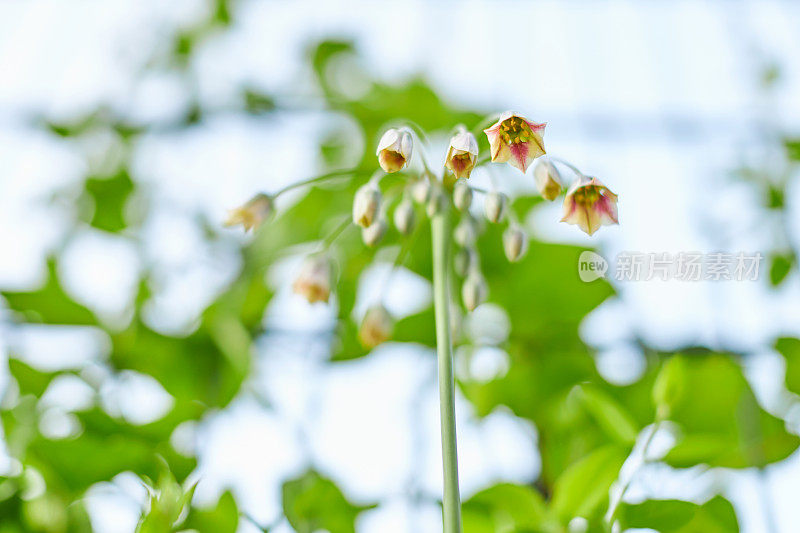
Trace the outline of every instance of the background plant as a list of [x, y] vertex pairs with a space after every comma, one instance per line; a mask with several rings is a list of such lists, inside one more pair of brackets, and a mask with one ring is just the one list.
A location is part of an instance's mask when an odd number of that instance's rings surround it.
[[[610, 510], [623, 527], [652, 527], [663, 531], [737, 530], [733, 508], [710, 487], [705, 502], [659, 501], [614, 505], [616, 494], [639, 469], [621, 470], [627, 457], [633, 466], [656, 426], [674, 435], [676, 444], [662, 458], [648, 453], [647, 461], [697, 473], [765, 466], [788, 457], [797, 447], [797, 437], [784, 423], [797, 399], [789, 395], [783, 412], [764, 411], [744, 376], [741, 363], [752, 354], [714, 351], [697, 346], [671, 354], [643, 345], [647, 367], [639, 380], [622, 387], [606, 382], [597, 370], [592, 349], [582, 342], [577, 329], [586, 315], [614, 292], [606, 283], [581, 284], [573, 273], [581, 248], [532, 240], [526, 257], [511, 266], [502, 252], [502, 228], [489, 225], [478, 246], [491, 300], [507, 310], [511, 334], [500, 343], [510, 358], [507, 373], [485, 382], [460, 375], [457, 386], [481, 417], [502, 408], [535, 423], [542, 474], [524, 484], [500, 484], [466, 497], [463, 523], [466, 531], [563, 530], [568, 527], [603, 530]], [[24, 345], [10, 341], [9, 371], [15, 384], [7, 388], [3, 409], [4, 437], [10, 453], [21, 462], [3, 479], [2, 526], [10, 531], [86, 530], [89, 526], [82, 498], [89, 487], [127, 470], [138, 474], [153, 492], [143, 511], [142, 529], [164, 517], [170, 527], [229, 532], [246, 521], [234, 496], [226, 492], [211, 509], [187, 504], [197, 458], [176, 452], [169, 438], [183, 422], [207, 418], [242, 394], [259, 394], [252, 379], [254, 341], [279, 334], [261, 321], [275, 289], [264, 280], [269, 267], [290, 243], [314, 242], [336, 228], [320, 227], [318, 220], [333, 220], [349, 211], [356, 184], [331, 181], [281, 207], [269, 230], [241, 249], [241, 271], [205, 310], [189, 335], [170, 335], [154, 330], [142, 316], [158, 280], [144, 268], [131, 316], [122, 326], [110, 323], [63, 288], [59, 249], [51, 255], [46, 282], [34, 289], [2, 291], [8, 307], [5, 332], [11, 340], [28, 324], [87, 326], [106, 332], [109, 349], [97, 365], [49, 372], [25, 361]], [[46, 119], [43, 129], [67, 143], [109, 135], [123, 151], [116, 164], [98, 169], [90, 160], [87, 176], [52, 202], [51, 209], [67, 209], [74, 231], [91, 227], [119, 239], [137, 241], [150, 206], [146, 189], [127, 158], [142, 136], [160, 128], [191, 129], [220, 111], [196, 104], [175, 124], [135, 124], [111, 110], [100, 109], [68, 122]], [[445, 137], [454, 123], [477, 124], [486, 110], [467, 111], [449, 106], [422, 80], [388, 83], [368, 76], [370, 91], [355, 99], [341, 93], [330, 76], [337, 62], [355, 57], [350, 43], [328, 40], [310, 49], [308, 63], [326, 111], [357, 125], [360, 139], [377, 139], [386, 122], [404, 116]], [[100, 401], [70, 412], [79, 429], [65, 438], [43, 433], [41, 419], [52, 414], [43, 396], [54, 381], [74, 377], [90, 386], [98, 397], [105, 384], [125, 376], [127, 371], [154, 377], [176, 402], [164, 418], [141, 426], [107, 410]], [[283, 517], [275, 520], [298, 531], [353, 531], [358, 517], [378, 501], [352, 503], [329, 477], [311, 468], [286, 481], [282, 491]], [[353, 312], [360, 273], [379, 251], [364, 247], [358, 232], [347, 232], [337, 240], [341, 257], [336, 325], [321, 335], [329, 343], [331, 365], [369, 355], [358, 338]], [[176, 36], [167, 67], [179, 73], [209, 32], [224, 31], [232, 16], [228, 5], [220, 2], [208, 20]], [[394, 341], [434, 345], [431, 307], [396, 321]], [[236, 112], [266, 117], [290, 106], [279, 97], [244, 88]], [[346, 126], [321, 139], [319, 156], [327, 169], [342, 168], [349, 154], [341, 140], [350, 133]], [[431, 261], [429, 236], [421, 231], [404, 263], [406, 269], [428, 276]], [[210, 246], [226, 249], [240, 244], [214, 222], [198, 219]], [[797, 393], [794, 339], [776, 341], [787, 362], [786, 389]], [[537, 198], [516, 200], [511, 207], [521, 221], [540, 206]], [[796, 158], [791, 137], [775, 148], [784, 151], [786, 172], [793, 173]], [[374, 169], [374, 153], [367, 147], [357, 155], [356, 168]], [[481, 343], [459, 338], [466, 347], [458, 356], [466, 360]], [[783, 191], [788, 180], [775, 187], [760, 178], [754, 182], [768, 191]], [[397, 233], [389, 231], [383, 245], [399, 245]], [[518, 297], [521, 293], [534, 295], [535, 305]], [[779, 201], [768, 212], [782, 212], [786, 205]]]

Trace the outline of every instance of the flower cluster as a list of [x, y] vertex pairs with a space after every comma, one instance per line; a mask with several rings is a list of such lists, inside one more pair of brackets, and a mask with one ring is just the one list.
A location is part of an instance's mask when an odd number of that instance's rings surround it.
[[[461, 297], [464, 306], [469, 312], [485, 301], [488, 295], [488, 287], [481, 270], [476, 242], [485, 225], [507, 223], [502, 236], [503, 249], [508, 260], [515, 263], [526, 256], [529, 240], [522, 225], [516, 219], [507, 196], [494, 188], [485, 190], [470, 185], [468, 181], [473, 171], [489, 160], [481, 160], [477, 138], [462, 125], [451, 138], [440, 177], [435, 176], [423, 156], [420, 173], [404, 172], [411, 175], [391, 217], [392, 224], [399, 234], [409, 237], [417, 228], [418, 206], [431, 218], [454, 210], [460, 218], [451, 235], [458, 246], [453, 255], [453, 268], [462, 280]], [[508, 112], [501, 115], [494, 124], [483, 130], [489, 145], [491, 163], [507, 163], [525, 173], [534, 161], [533, 180], [541, 196], [548, 201], [556, 200], [565, 189], [565, 178], [558, 169], [559, 164], [569, 168], [575, 177], [564, 195], [562, 221], [577, 226], [591, 236], [603, 225], [618, 224], [617, 196], [596, 178], [586, 176], [569, 163], [546, 155], [543, 138], [546, 124], [533, 122], [518, 114]], [[390, 228], [387, 205], [393, 204], [391, 198], [385, 203], [379, 182], [384, 175], [379, 172], [356, 191], [352, 207], [352, 222], [361, 229], [363, 243], [377, 247]], [[329, 254], [324, 250], [307, 258], [293, 285], [294, 291], [311, 303], [328, 302], [333, 282], [333, 270]], [[416, 134], [409, 128], [391, 128], [384, 133], [378, 143], [376, 154], [380, 168], [387, 174], [400, 172], [410, 167]], [[384, 306], [379, 302], [366, 311], [358, 336], [364, 347], [371, 348], [391, 338], [394, 320]], [[231, 212], [227, 225], [241, 224], [247, 230], [258, 228], [273, 212], [274, 196], [260, 194]], [[475, 193], [484, 195], [483, 217], [477, 216], [472, 207]]]

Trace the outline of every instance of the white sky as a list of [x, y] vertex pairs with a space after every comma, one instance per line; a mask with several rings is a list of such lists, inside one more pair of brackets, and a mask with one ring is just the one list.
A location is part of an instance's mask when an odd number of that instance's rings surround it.
[[[763, 249], [767, 230], [753, 218], [749, 191], [726, 180], [740, 162], [758, 160], [763, 124], [800, 130], [800, 3], [784, 1], [633, 1], [371, 2], [241, 2], [233, 30], [202, 45], [193, 67], [204, 103], [223, 106], [245, 81], [281, 95], [306, 75], [302, 69], [303, 48], [313, 39], [329, 36], [356, 37], [369, 69], [390, 81], [421, 73], [454, 102], [489, 109], [514, 108], [548, 124], [548, 150], [597, 175], [620, 195], [621, 227], [606, 228], [596, 237], [608, 258], [622, 251], [662, 252]], [[266, 524], [278, 514], [280, 481], [300, 471], [309, 458], [357, 499], [384, 498], [387, 504], [362, 516], [360, 532], [438, 531], [440, 520], [435, 506], [412, 507], [404, 495], [410, 483], [428, 495], [440, 491], [438, 428], [432, 358], [420, 351], [386, 347], [364, 360], [327, 368], [307, 345], [286, 343], [264, 347], [253, 386], [264, 385], [276, 409], [267, 413], [246, 396], [196, 428], [185, 428], [201, 454], [200, 500], [211, 501], [226, 485], [233, 485], [249, 513]], [[143, 0], [57, 2], [10, 0], [0, 4], [0, 250], [0, 287], [32, 287], [42, 278], [44, 253], [62, 240], [69, 213], [41, 206], [53, 190], [73, 185], [85, 172], [84, 154], [110, 145], [100, 137], [86, 146], [62, 143], [30, 126], [31, 116], [72, 117], [104, 104], [142, 120], [170, 119], [187, 105], [181, 81], [166, 73], [137, 77], [154, 46], [176, 26], [188, 24], [204, 13], [204, 2]], [[313, 174], [316, 162], [303, 157], [326, 117], [279, 115], [268, 121], [222, 114], [187, 132], [150, 134], [135, 148], [134, 170], [153, 189], [158, 206], [177, 205], [178, 209], [158, 209], [145, 225], [147, 259], [156, 263], [160, 287], [146, 318], [164, 331], [183, 331], [237, 269], [231, 250], [206, 246], [188, 215], [197, 208], [219, 221], [229, 207], [253, 193]], [[629, 340], [636, 335], [661, 348], [722, 339], [759, 353], [780, 332], [800, 332], [796, 276], [780, 294], [768, 293], [761, 284], [649, 282], [622, 284], [619, 300], [609, 301], [584, 323], [583, 336], [602, 351], [601, 367], [624, 372], [637, 364]], [[87, 230], [74, 238], [65, 249], [65, 283], [70, 291], [112, 323], [124, 321], [138, 269], [133, 244]], [[463, 490], [466, 495], [499, 479], [526, 481], [538, 471], [538, 459], [528, 445], [533, 428], [501, 412], [476, 422], [462, 400], [458, 403]], [[129, 532], [137, 511], [135, 490], [123, 476], [117, 484], [93, 489], [90, 509], [100, 532]], [[792, 531], [800, 517], [790, 495], [797, 494], [800, 465], [796, 454], [787, 465], [770, 470], [768, 486], [782, 531]], [[732, 475], [731, 494], [746, 532], [763, 529], [751, 474]], [[774, 354], [763, 353], [747, 369], [760, 397], [772, 408], [783, 370]], [[556, 223], [558, 207], [536, 214], [533, 230], [543, 239], [589, 244], [574, 228]], [[129, 391], [152, 391], [154, 384], [129, 375], [104, 392], [104, 404], [137, 421], [136, 407], [118, 401]], [[60, 339], [33, 333], [30, 359], [43, 365], [74, 366], [82, 358], [52, 360]], [[768, 60], [780, 64], [784, 74], [771, 99], [760, 98], [755, 79]], [[502, 355], [487, 353], [473, 371], [485, 376], [503, 370]], [[284, 295], [281, 300], [294, 316], [327, 316]], [[155, 417], [170, 405], [162, 392], [152, 392], [146, 416]], [[680, 477], [657, 494], [681, 495], [692, 481]], [[706, 227], [709, 220], [729, 230], [730, 239], [716, 242]], [[652, 481], [638, 488], [640, 496], [654, 490]], [[0, 348], [9, 342], [0, 328]], [[797, 205], [795, 186], [788, 200]]]

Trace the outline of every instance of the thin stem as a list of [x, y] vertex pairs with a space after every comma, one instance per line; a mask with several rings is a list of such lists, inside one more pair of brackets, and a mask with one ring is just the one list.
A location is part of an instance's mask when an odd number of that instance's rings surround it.
[[496, 113], [494, 114], [488, 115], [471, 130], [473, 134], [477, 135], [490, 126], [494, 123], [497, 122], [500, 116], [500, 115]]
[[[632, 474], [626, 481], [617, 499], [612, 502], [606, 515], [605, 526], [606, 524], [606, 529], [610, 531], [615, 519], [619, 506], [623, 499], [633, 479], [634, 475]], [[654, 438], [660, 427], [662, 420], [657, 418], [644, 444], [642, 451], [642, 466], [648, 462], [647, 453], [650, 446]]]
[[567, 161], [557, 157], [550, 156], [546, 156], [552, 161], [557, 162], [566, 166], [572, 170], [577, 176], [582, 177], [586, 176], [576, 167]]
[[323, 241], [322, 245], [323, 249], [328, 249], [342, 233], [345, 230], [352, 224], [350, 216], [347, 216]]
[[461, 516], [458, 474], [456, 429], [454, 391], [453, 358], [450, 331], [450, 304], [448, 274], [448, 263], [450, 240], [450, 228], [449, 213], [445, 210], [433, 216], [431, 223], [432, 231], [434, 299], [438, 362], [444, 490], [443, 495], [443, 533], [461, 533]]
[[357, 169], [353, 168], [351, 169], [344, 169], [333, 171], [314, 177], [296, 182], [288, 185], [280, 189], [271, 196], [276, 197], [282, 194], [296, 188], [334, 178], [356, 173]]

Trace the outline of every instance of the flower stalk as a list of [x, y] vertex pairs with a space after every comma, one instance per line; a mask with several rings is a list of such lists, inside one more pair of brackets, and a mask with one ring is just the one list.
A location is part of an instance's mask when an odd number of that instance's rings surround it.
[[450, 242], [450, 223], [448, 210], [442, 210], [433, 216], [431, 221], [432, 235], [434, 300], [438, 366], [444, 489], [443, 494], [443, 533], [461, 533], [461, 515], [458, 473], [454, 391], [453, 357], [450, 326], [449, 266], [448, 262]]

